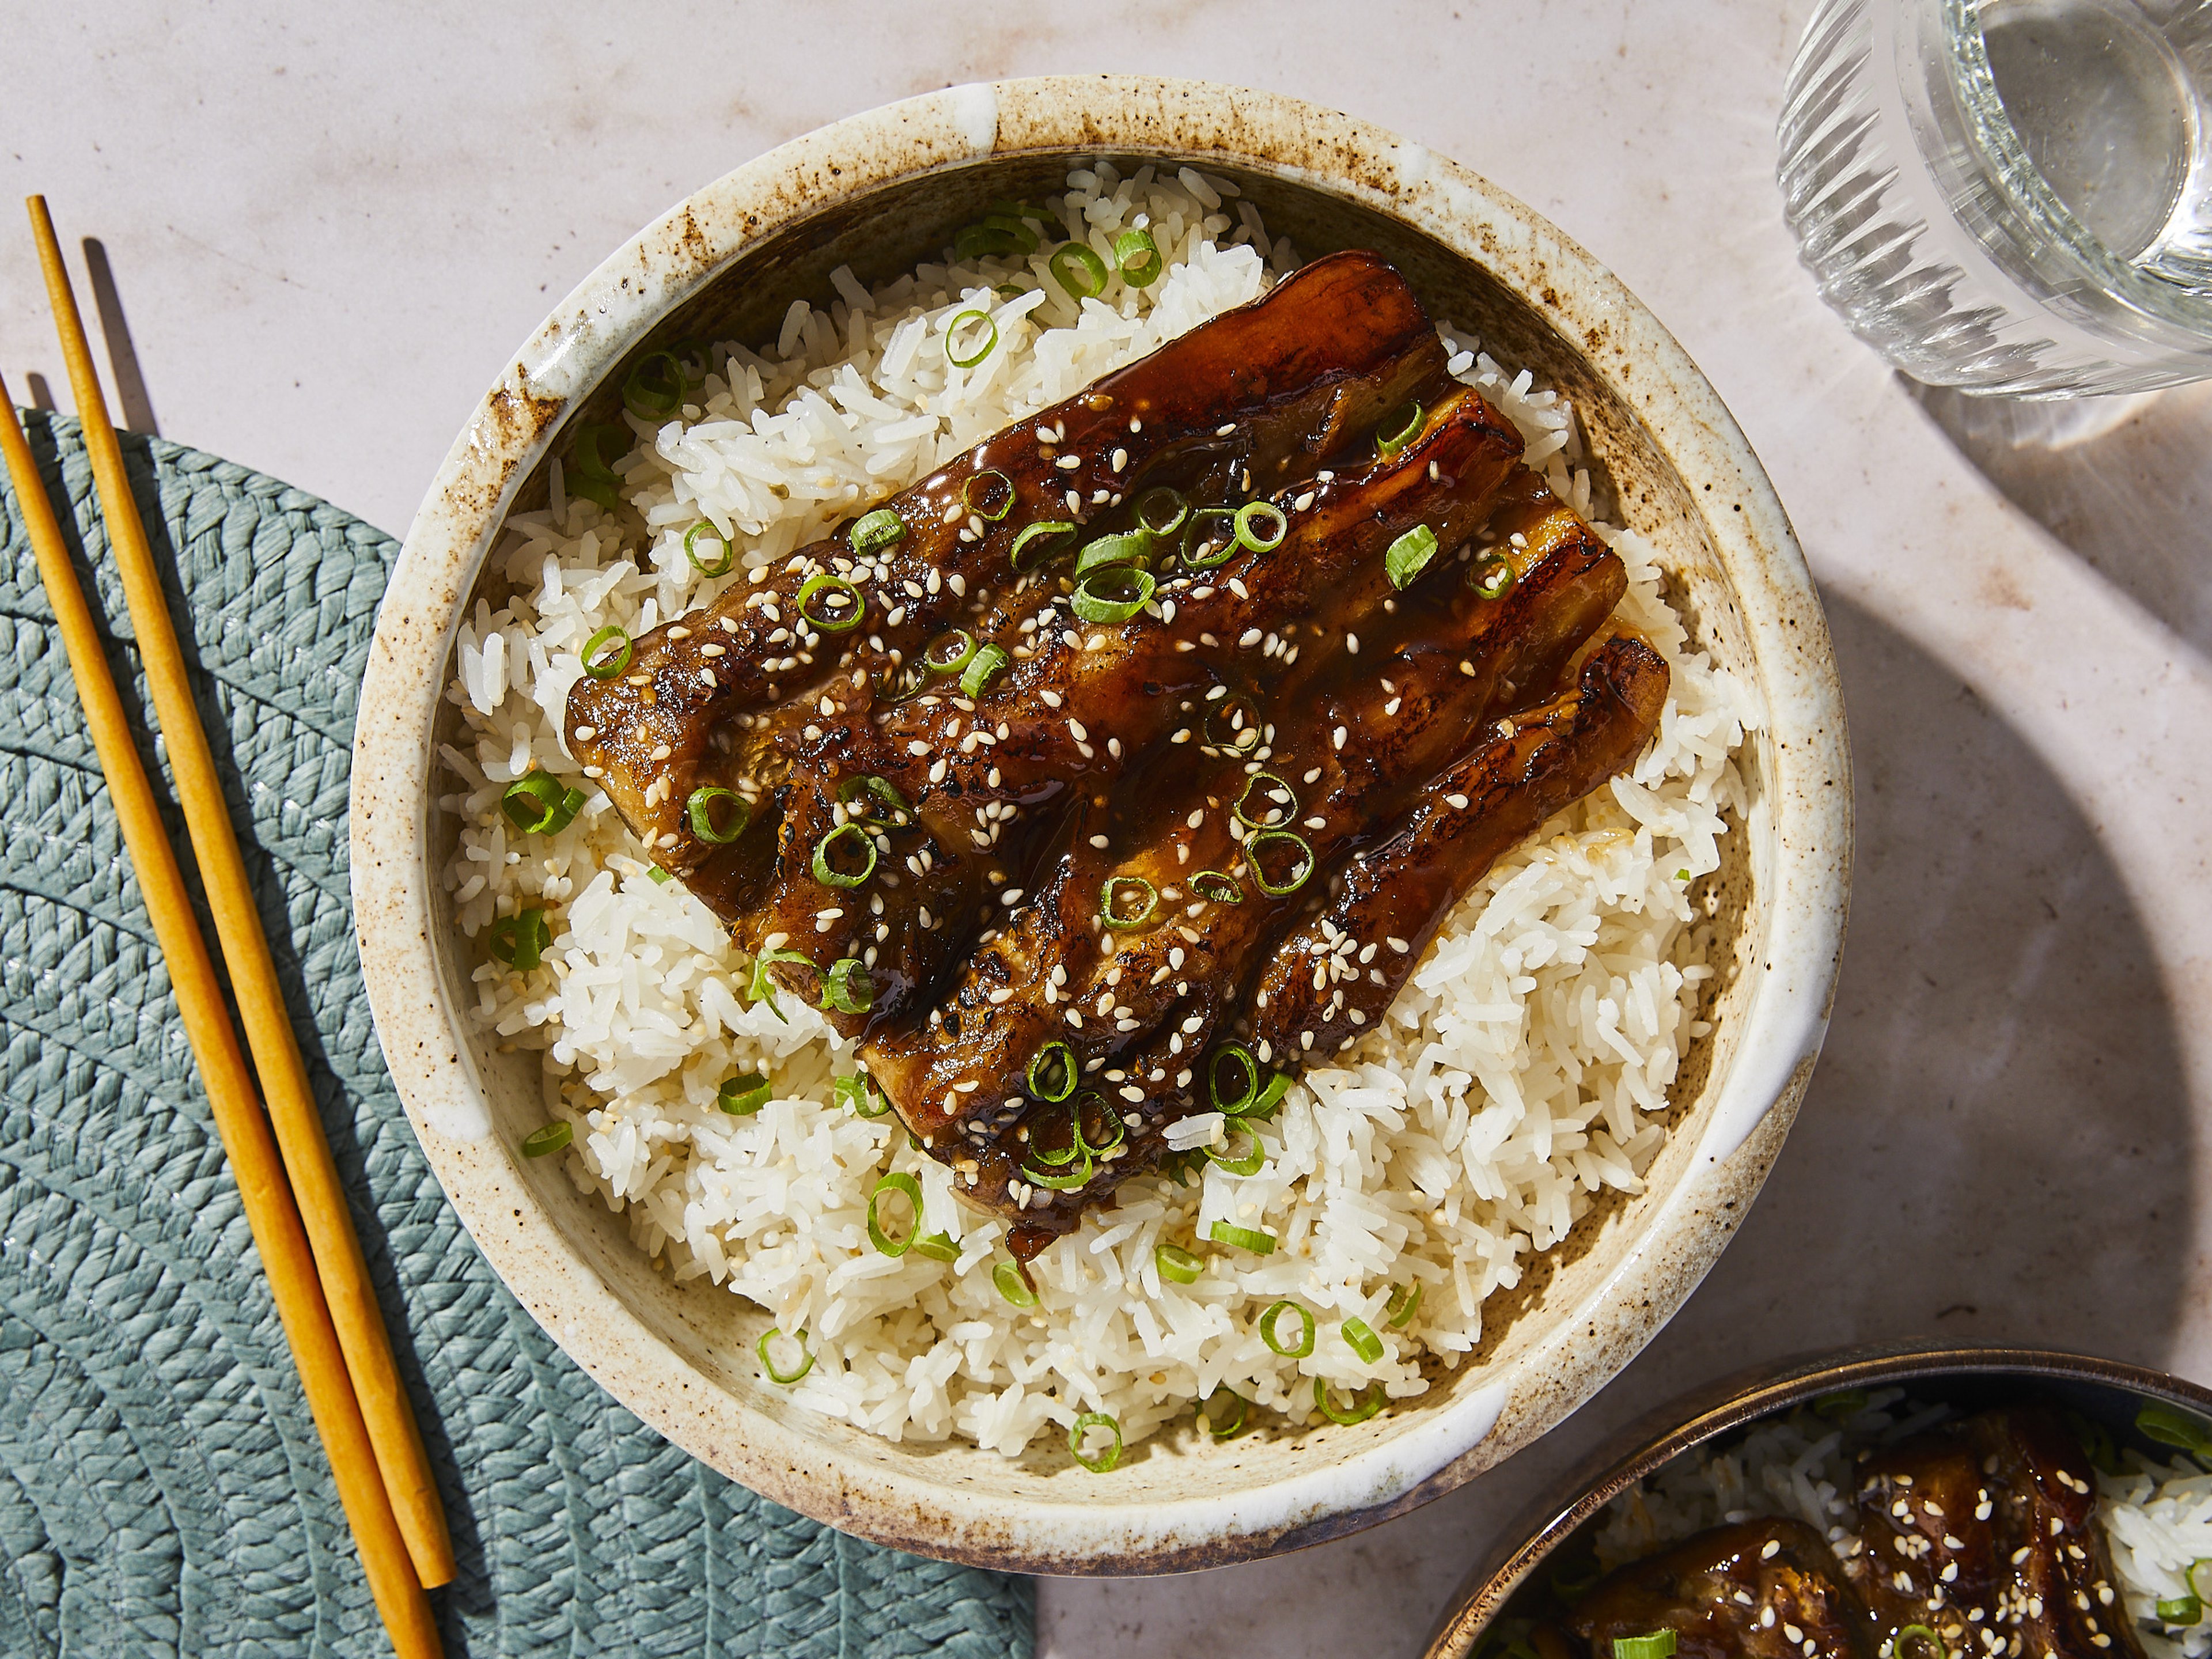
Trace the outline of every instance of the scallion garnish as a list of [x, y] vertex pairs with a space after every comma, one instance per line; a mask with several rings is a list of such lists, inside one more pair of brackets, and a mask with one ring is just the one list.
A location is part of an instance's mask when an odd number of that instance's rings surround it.
[[[972, 368], [984, 361], [996, 347], [1000, 335], [995, 321], [986, 311], [973, 309], [956, 314], [948, 324], [943, 336], [946, 358], [953, 366], [963, 368]], [[955, 347], [954, 336], [963, 326], [973, 323], [981, 323], [988, 331], [981, 344], [972, 352], [963, 356]]]
[[[916, 1242], [923, 1210], [920, 1184], [913, 1174], [892, 1171], [879, 1177], [872, 1192], [866, 1212], [866, 1229], [872, 1246], [880, 1254], [895, 1258], [902, 1256]], [[905, 1194], [912, 1206], [913, 1218], [903, 1237], [895, 1241], [887, 1234], [879, 1214], [878, 1206], [886, 1192]]]
[[[621, 673], [629, 665], [632, 653], [632, 641], [627, 632], [617, 625], [610, 624], [601, 628], [590, 636], [580, 655], [580, 660], [585, 672], [592, 678], [605, 680]], [[612, 657], [603, 656], [603, 649], [611, 643], [617, 648]]]
[[1385, 1309], [1387, 1328], [1401, 1329], [1410, 1322], [1420, 1304], [1425, 1287], [1420, 1281], [1415, 1280], [1394, 1288]]
[[629, 428], [605, 423], [582, 426], [575, 434], [572, 455], [571, 475], [567, 482], [569, 494], [591, 501], [610, 513], [619, 508], [621, 478], [603, 454], [602, 443], [610, 438], [617, 443], [617, 457], [627, 453], [633, 441]]
[[1152, 920], [1158, 911], [1158, 894], [1153, 884], [1143, 877], [1119, 875], [1106, 879], [1101, 889], [1101, 916], [1107, 928], [1119, 930], [1135, 929]]
[[1272, 1118], [1277, 1107], [1287, 1092], [1292, 1080], [1288, 1073], [1278, 1073], [1268, 1078], [1257, 1099], [1242, 1115], [1258, 1121], [1267, 1121]]
[[[1295, 793], [1287, 782], [1278, 775], [1264, 770], [1250, 774], [1231, 811], [1236, 819], [1249, 828], [1257, 830], [1278, 829], [1290, 823], [1296, 816], [1298, 802]], [[1267, 812], [1264, 817], [1247, 807], [1255, 788], [1263, 790], [1258, 810]]]
[[1517, 573], [1510, 560], [1492, 553], [1477, 560], [1468, 578], [1468, 585], [1481, 599], [1494, 600], [1502, 598], [1512, 589], [1517, 579]]
[[884, 829], [902, 828], [912, 820], [912, 806], [901, 792], [884, 778], [871, 775], [844, 779], [837, 787], [836, 799], [848, 808], [848, 816], [854, 821]]
[[1346, 1344], [1364, 1363], [1372, 1364], [1382, 1358], [1383, 1346], [1380, 1339], [1364, 1321], [1355, 1316], [1346, 1319], [1340, 1326], [1340, 1334]]
[[973, 634], [963, 629], [954, 629], [932, 641], [921, 653], [924, 664], [933, 672], [939, 674], [958, 674], [975, 655], [977, 642]]
[[[729, 573], [734, 561], [734, 547], [728, 537], [709, 522], [702, 521], [693, 526], [685, 534], [683, 544], [686, 558], [699, 574], [709, 577], [719, 577]], [[696, 550], [696, 540], [702, 532], [712, 535], [722, 545], [720, 560], [711, 565], [701, 559]]]
[[964, 261], [981, 257], [994, 257], [1035, 252], [1040, 240], [1026, 222], [1033, 218], [1042, 222], [1042, 215], [1025, 204], [995, 201], [981, 222], [963, 228], [957, 234], [954, 246], [956, 260]]
[[488, 930], [488, 951], [495, 960], [520, 972], [528, 973], [539, 966], [544, 951], [551, 944], [551, 930], [542, 908], [526, 908], [512, 915], [495, 919]]
[[[1308, 1357], [1313, 1352], [1315, 1345], [1316, 1319], [1310, 1310], [1291, 1300], [1283, 1299], [1272, 1304], [1261, 1315], [1257, 1328], [1263, 1341], [1271, 1351], [1281, 1357], [1297, 1358]], [[1295, 1344], [1286, 1344], [1279, 1340], [1279, 1318], [1285, 1310], [1295, 1313], [1300, 1321], [1301, 1334]]]
[[[1184, 530], [1180, 550], [1182, 562], [1192, 570], [1216, 569], [1236, 556], [1242, 547], [1236, 534], [1236, 510], [1223, 507], [1194, 508]], [[1200, 533], [1208, 520], [1222, 520], [1218, 532]]]
[[1155, 1266], [1160, 1276], [1175, 1282], [1187, 1284], [1195, 1282], [1203, 1271], [1203, 1260], [1189, 1250], [1171, 1243], [1164, 1243], [1155, 1248]]
[[1153, 544], [1152, 535], [1141, 529], [1102, 536], [1087, 544], [1079, 554], [1073, 574], [1079, 580], [1095, 570], [1120, 566], [1142, 565], [1150, 558]]
[[2195, 1595], [2201, 1601], [2212, 1599], [2212, 1559], [2201, 1559], [2192, 1562], [2184, 1573], [2185, 1583], [2190, 1594]]
[[2138, 1431], [2156, 1443], [2184, 1449], [2203, 1460], [2212, 1460], [2212, 1435], [2203, 1420], [2164, 1404], [2154, 1403], [2143, 1407], [2135, 1420]]
[[1676, 1650], [1677, 1633], [1670, 1629], [1663, 1629], [1647, 1635], [1614, 1638], [1612, 1642], [1613, 1659], [1670, 1659]]
[[1069, 1137], [1066, 1145], [1048, 1147], [1032, 1133], [1030, 1136], [1030, 1158], [1051, 1168], [1058, 1169], [1070, 1164], [1086, 1155], [1079, 1124], [1075, 1122], [1072, 1108], [1069, 1115]]
[[1048, 272], [1071, 297], [1079, 301], [1102, 294], [1108, 280], [1109, 271], [1105, 263], [1091, 248], [1079, 241], [1071, 241], [1054, 252], [1048, 262]]
[[1189, 887], [1200, 898], [1212, 902], [1242, 903], [1243, 897], [1241, 885], [1231, 877], [1223, 872], [1207, 870], [1200, 872], [1190, 878]]
[[815, 1359], [807, 1346], [807, 1334], [803, 1328], [792, 1340], [800, 1350], [801, 1362], [795, 1370], [787, 1372], [780, 1370], [769, 1354], [770, 1343], [782, 1335], [778, 1328], [771, 1327], [763, 1334], [757, 1345], [757, 1353], [770, 1382], [783, 1386], [795, 1384], [811, 1370]]
[[[1947, 1646], [1935, 1630], [1926, 1625], [1914, 1624], [1903, 1626], [1897, 1632], [1893, 1646], [1893, 1659], [1948, 1659], [1948, 1652]], [[1663, 1632], [1669, 1638], [1665, 1654], [1674, 1653], [1674, 1632]], [[1908, 1651], [1909, 1644], [1917, 1651]], [[1616, 1640], [1617, 1654], [1620, 1644]]]
[[755, 1004], [764, 1001], [779, 1021], [784, 1020], [775, 998], [775, 984], [769, 975], [770, 967], [780, 963], [804, 963], [812, 968], [815, 963], [804, 951], [788, 949], [763, 951], [755, 959], [748, 1000]]
[[856, 1116], [865, 1120], [872, 1120], [884, 1116], [891, 1109], [890, 1102], [864, 1068], [854, 1073], [833, 1077], [833, 1098], [839, 1108], [851, 1111]]
[[1115, 263], [1126, 283], [1140, 289], [1158, 279], [1164, 266], [1155, 241], [1146, 228], [1134, 228], [1121, 232], [1115, 242]]
[[[1123, 1449], [1121, 1433], [1117, 1419], [1105, 1413], [1088, 1412], [1077, 1416], [1069, 1428], [1068, 1443], [1070, 1452], [1079, 1464], [1093, 1474], [1104, 1474], [1113, 1469], [1118, 1462]], [[1084, 1437], [1093, 1428], [1103, 1428], [1111, 1431], [1112, 1443], [1109, 1449], [1094, 1457], [1086, 1454], [1083, 1449]]]
[[1394, 587], [1401, 591], [1411, 585], [1432, 560], [1439, 545], [1434, 532], [1425, 525], [1417, 525], [1395, 539], [1385, 550], [1385, 571]]
[[1412, 443], [1421, 429], [1425, 410], [1417, 400], [1387, 416], [1377, 431], [1376, 440], [1378, 455], [1388, 460]]
[[[1202, 1402], [1199, 1410], [1200, 1419], [1211, 1437], [1217, 1441], [1224, 1441], [1240, 1433], [1245, 1425], [1249, 1403], [1243, 1396], [1226, 1388], [1217, 1388]], [[1220, 1404], [1224, 1395], [1228, 1403], [1225, 1407]]]
[[896, 543], [906, 535], [906, 526], [897, 513], [888, 507], [879, 507], [864, 515], [853, 525], [848, 538], [849, 544], [855, 554], [869, 554]]
[[555, 834], [569, 825], [587, 800], [582, 790], [564, 787], [544, 772], [533, 773], [512, 783], [501, 797], [501, 812], [525, 835]]
[[857, 957], [845, 957], [835, 962], [824, 978], [820, 1006], [826, 1011], [854, 1014], [866, 1013], [872, 1006], [872, 986], [870, 973], [865, 963]]
[[1316, 1376], [1314, 1391], [1316, 1408], [1331, 1422], [1347, 1426], [1364, 1422], [1380, 1412], [1383, 1401], [1382, 1384], [1375, 1383], [1354, 1399], [1356, 1402], [1350, 1409], [1340, 1410], [1334, 1403], [1326, 1378]]
[[[875, 872], [878, 851], [866, 826], [850, 820], [836, 827], [817, 842], [811, 856], [811, 873], [817, 883], [835, 888], [854, 888], [864, 883]], [[832, 860], [840, 842], [848, 842], [855, 846], [862, 862], [858, 871], [838, 868]]]
[[657, 885], [665, 885], [674, 879], [672, 873], [665, 869], [657, 865], [648, 866], [647, 873], [651, 880]]
[[998, 1262], [993, 1272], [994, 1282], [1003, 1299], [1016, 1308], [1030, 1309], [1038, 1305], [1038, 1297], [1020, 1264], [1012, 1259]]
[[747, 1116], [756, 1115], [772, 1096], [772, 1085], [764, 1074], [756, 1072], [735, 1075], [724, 1081], [718, 1091], [716, 1103], [720, 1110], [731, 1115]]
[[1845, 1389], [1821, 1395], [1813, 1401], [1812, 1408], [1816, 1414], [1840, 1423], [1847, 1421], [1866, 1407], [1870, 1398], [1867, 1391], [1861, 1389]]
[[664, 420], [679, 409], [691, 384], [675, 353], [664, 349], [647, 354], [634, 366], [625, 381], [623, 394], [625, 405], [643, 420]]
[[1020, 1177], [1031, 1185], [1058, 1192], [1075, 1191], [1085, 1186], [1092, 1177], [1094, 1167], [1088, 1155], [1084, 1155], [1079, 1166], [1061, 1171], [1039, 1170], [1028, 1164], [1022, 1165]]
[[1076, 1061], [1069, 1044], [1056, 1041], [1046, 1044], [1030, 1059], [1025, 1075], [1026, 1088], [1033, 1097], [1051, 1104], [1065, 1101], [1074, 1092], [1078, 1074]]
[[1093, 572], [1079, 582], [1070, 599], [1071, 607], [1080, 620], [1097, 625], [1125, 623], [1142, 611], [1152, 598], [1157, 583], [1149, 571], [1133, 565], [1118, 565]]
[[2203, 1615], [2203, 1605], [2200, 1598], [2192, 1594], [2170, 1599], [2159, 1599], [2154, 1605], [2155, 1616], [2163, 1623], [2170, 1626], [2181, 1627], [2194, 1626], [2201, 1621]]
[[1010, 660], [1006, 653], [996, 644], [987, 643], [981, 646], [962, 672], [959, 683], [963, 694], [971, 698], [980, 696], [992, 679], [1006, 667]]
[[1009, 550], [1010, 562], [1017, 572], [1024, 568], [1024, 550], [1034, 545], [1035, 550], [1030, 556], [1030, 563], [1040, 563], [1054, 555], [1050, 544], [1059, 539], [1074, 534], [1079, 526], [1071, 521], [1037, 521], [1026, 526], [1017, 536]]
[[1132, 512], [1139, 529], [1156, 538], [1167, 538], [1181, 529], [1189, 516], [1189, 503], [1182, 495], [1164, 484], [1151, 488], [1138, 497]]
[[[1261, 1079], [1261, 1066], [1250, 1050], [1240, 1042], [1224, 1042], [1209, 1056], [1206, 1068], [1209, 1096], [1214, 1109], [1228, 1115], [1242, 1115], [1258, 1100]], [[1220, 1071], [1224, 1061], [1232, 1065], [1243, 1079], [1233, 1095], [1224, 1099]]]
[[528, 1135], [520, 1142], [520, 1150], [526, 1158], [538, 1158], [562, 1151], [571, 1144], [574, 1137], [573, 1126], [566, 1121], [556, 1121], [543, 1126]]
[[[1273, 828], [1255, 831], [1245, 843], [1246, 854], [1256, 884], [1268, 896], [1281, 896], [1299, 890], [1311, 876], [1316, 865], [1312, 846], [1297, 833]], [[1296, 866], [1295, 872], [1279, 880], [1270, 877], [1262, 862], [1262, 848], [1285, 845], [1296, 848], [1303, 860]]]
[[[1010, 476], [996, 469], [985, 469], [971, 476], [963, 482], [961, 491], [962, 504], [972, 513], [989, 522], [1000, 522], [1008, 516], [1015, 501], [1015, 486]], [[982, 486], [990, 501], [979, 500], [976, 492], [979, 486]]]
[[1236, 755], [1255, 747], [1260, 740], [1264, 722], [1257, 704], [1246, 694], [1239, 692], [1209, 703], [1205, 712], [1203, 733], [1207, 747]]
[[948, 1262], [957, 1261], [960, 1255], [960, 1245], [947, 1233], [940, 1231], [921, 1236], [913, 1240], [912, 1248], [915, 1252], [931, 1259]]
[[1225, 1221], [1216, 1221], [1210, 1226], [1208, 1237], [1214, 1242], [1261, 1255], [1272, 1254], [1275, 1248], [1275, 1240], [1267, 1233], [1238, 1226]]
[[[1269, 552], [1280, 545], [1287, 533], [1287, 515], [1273, 502], [1255, 500], [1237, 509], [1234, 520], [1235, 534], [1237, 545], [1255, 552]], [[1266, 527], [1271, 522], [1272, 530]]]
[[[819, 570], [806, 579], [797, 595], [796, 604], [800, 616], [808, 625], [825, 633], [848, 632], [858, 626], [866, 615], [866, 602], [858, 586], [846, 578]], [[833, 595], [831, 602], [842, 607], [838, 614], [826, 617], [815, 613], [809, 606], [817, 595], [828, 592]]]
[[1247, 1152], [1233, 1158], [1209, 1146], [1202, 1149], [1207, 1160], [1232, 1176], [1249, 1176], [1257, 1174], [1263, 1166], [1265, 1159], [1265, 1148], [1257, 1133], [1248, 1127], [1244, 1131], [1249, 1144]]
[[714, 845], [726, 845], [738, 839], [749, 826], [751, 814], [750, 805], [735, 791], [720, 786], [705, 786], [694, 791], [687, 800], [686, 812], [692, 832], [699, 839]]

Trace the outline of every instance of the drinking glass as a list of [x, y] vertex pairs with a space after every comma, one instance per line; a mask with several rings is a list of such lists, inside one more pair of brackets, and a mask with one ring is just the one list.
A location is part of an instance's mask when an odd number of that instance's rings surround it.
[[1972, 392], [2039, 398], [2137, 391], [2212, 377], [2212, 0], [1823, 0], [1808, 27], [1785, 88], [1778, 171], [1787, 218], [1823, 295], [1862, 337], [1914, 379]]

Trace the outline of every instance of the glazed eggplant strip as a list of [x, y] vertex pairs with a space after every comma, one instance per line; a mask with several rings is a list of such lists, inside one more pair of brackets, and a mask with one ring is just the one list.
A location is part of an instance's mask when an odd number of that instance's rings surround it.
[[1071, 398], [1000, 433], [918, 485], [751, 582], [733, 584], [711, 605], [628, 642], [605, 641], [568, 697], [565, 731], [570, 749], [665, 866], [684, 874], [715, 852], [716, 834], [696, 835], [690, 804], [697, 789], [726, 789], [734, 721], [787, 701], [802, 705], [832, 676], [857, 668], [862, 695], [961, 619], [987, 614], [996, 592], [1012, 585], [1017, 543], [1040, 552], [1054, 540], [1039, 525], [1087, 526], [1152, 483], [1262, 493], [1304, 471], [1389, 410], [1443, 383], [1443, 352], [1429, 320], [1402, 277], [1372, 253], [1345, 252], [1314, 262], [1253, 304], [1206, 323]]

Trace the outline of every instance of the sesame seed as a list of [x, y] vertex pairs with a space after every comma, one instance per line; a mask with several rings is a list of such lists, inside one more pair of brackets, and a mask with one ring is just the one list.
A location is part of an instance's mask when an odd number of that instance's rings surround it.
[[1357, 634], [1347, 633], [1346, 636], [1346, 649], [1349, 654], [1358, 655], [1359, 647]]
[[583, 742], [589, 742], [595, 737], [596, 732], [593, 726], [584, 725], [577, 727], [574, 733], [576, 740]]
[[1062, 455], [1055, 459], [1054, 466], [1064, 471], [1073, 471], [1081, 465], [1081, 458], [1074, 455]]
[[1293, 510], [1303, 512], [1310, 507], [1315, 499], [1315, 493], [1308, 490], [1297, 497], [1293, 503]]
[[1332, 737], [1333, 747], [1340, 751], [1345, 746], [1348, 734], [1346, 726], [1340, 725], [1334, 728]]
[[1461, 811], [1466, 810], [1469, 804], [1469, 798], [1464, 794], [1454, 793], [1444, 797], [1445, 802], [1455, 810]]
[[1224, 424], [1217, 429], [1216, 435], [1224, 438], [1234, 435], [1237, 429], [1234, 422]]

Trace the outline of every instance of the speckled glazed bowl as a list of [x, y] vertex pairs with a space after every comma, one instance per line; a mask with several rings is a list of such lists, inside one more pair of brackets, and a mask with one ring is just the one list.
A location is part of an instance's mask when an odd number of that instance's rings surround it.
[[[1619, 1370], [1700, 1280], [1753, 1200], [1793, 1119], [1825, 1028], [1844, 925], [1850, 842], [1849, 782], [1838, 692], [1822, 613], [1781, 507], [1727, 410], [1674, 340], [1608, 272], [1530, 210], [1443, 157], [1340, 115], [1273, 95], [1180, 82], [1060, 77], [957, 88], [842, 121], [748, 164], [685, 200], [615, 254], [528, 339], [455, 443], [410, 533], [378, 627], [355, 751], [353, 882], [363, 958], [382, 1044], [417, 1132], [468, 1228], [520, 1298], [570, 1354], [630, 1408], [702, 1459], [775, 1499], [852, 1532], [921, 1553], [1050, 1573], [1175, 1571], [1317, 1542], [1404, 1511], [1476, 1475], [1551, 1427]], [[607, 416], [628, 363], [666, 339], [769, 337], [794, 296], [827, 301], [838, 264], [872, 283], [933, 255], [993, 198], [1049, 194], [1075, 163], [1098, 156], [1225, 173], [1307, 254], [1355, 245], [1379, 249], [1408, 276], [1431, 307], [1572, 398], [1597, 460], [1602, 510], [1656, 538], [1701, 641], [1755, 690], [1765, 717], [1745, 757], [1754, 799], [1717, 887], [1729, 945], [1675, 1094], [1674, 1132], [1639, 1197], [1604, 1202], [1493, 1311], [1485, 1349], [1420, 1397], [1365, 1422], [1206, 1444], [1163, 1435], [1099, 1479], [1042, 1440], [1019, 1462], [959, 1445], [893, 1444], [801, 1410], [761, 1380], [751, 1349], [766, 1316], [705, 1281], [679, 1289], [658, 1274], [599, 1201], [514, 1148], [542, 1116], [535, 1055], [501, 1056], [466, 1015], [471, 958], [435, 878], [457, 836], [435, 809], [434, 744], [451, 736], [454, 634], [506, 513], [544, 501], [546, 459], [566, 422]]]
[[[2057, 1352], [1997, 1347], [1894, 1346], [1777, 1360], [1729, 1376], [1650, 1413], [1617, 1434], [1550, 1487], [1479, 1557], [1431, 1638], [1425, 1659], [1466, 1659], [1482, 1645], [1484, 1634], [1526, 1586], [1544, 1594], [1537, 1575], [1595, 1519], [1613, 1498], [1679, 1455], [1754, 1423], [1838, 1391], [1903, 1386], [1914, 1400], [1968, 1409], [2033, 1397], [2051, 1399], [2106, 1429], [2120, 1449], [2132, 1446], [2161, 1460], [2172, 1453], [2143, 1437], [2134, 1425], [2142, 1407], [2158, 1401], [2201, 1418], [2212, 1418], [2212, 1391], [2166, 1374], [2113, 1361]], [[1527, 1614], [1525, 1600], [1510, 1613]]]

